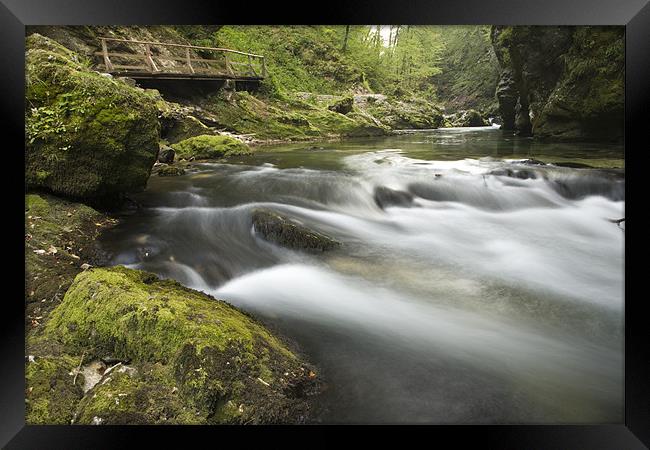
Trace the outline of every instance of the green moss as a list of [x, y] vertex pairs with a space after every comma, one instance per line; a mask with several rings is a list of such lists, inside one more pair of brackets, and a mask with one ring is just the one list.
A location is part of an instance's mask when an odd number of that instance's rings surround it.
[[159, 168], [157, 174], [158, 172], [158, 176], [179, 176], [185, 174], [185, 170], [181, 167], [175, 166], [164, 166], [160, 168]]
[[156, 156], [159, 131], [156, 107], [151, 96], [126, 84], [91, 71], [79, 56], [43, 36], [32, 34], [27, 38], [26, 69], [26, 181], [30, 187], [44, 187], [62, 195], [74, 197], [103, 197], [143, 189]]
[[624, 34], [621, 27], [577, 27], [573, 35], [573, 45], [564, 56], [565, 72], [534, 124], [534, 134], [543, 137], [551, 136], [569, 139], [599, 138], [604, 139], [621, 139], [623, 135], [624, 103]]
[[171, 123], [163, 133], [163, 137], [168, 143], [173, 144], [195, 136], [214, 134], [212, 130], [195, 117], [190, 115], [188, 115], [170, 121]]
[[85, 205], [64, 200], [44, 194], [30, 194], [25, 196], [25, 297], [27, 305], [26, 317], [28, 329], [40, 330], [43, 319], [53, 307], [60, 302], [67, 288], [80, 270], [80, 266], [84, 263], [95, 264], [96, 260], [102, 258], [95, 239], [101, 230], [116, 223], [113, 219]]
[[246, 144], [234, 138], [227, 136], [202, 135], [187, 139], [172, 145], [172, 147], [176, 152], [178, 159], [183, 158], [187, 159], [191, 157], [198, 159], [214, 159], [224, 157], [249, 154], [250, 150]]
[[170, 375], [168, 368], [159, 364], [147, 364], [137, 368], [120, 365], [104, 375], [98, 384], [89, 391], [79, 403], [76, 411], [75, 424], [127, 425], [147, 424], [196, 424], [205, 423], [206, 416], [200, 411], [186, 405], [176, 387], [174, 379]]
[[[90, 358], [107, 354], [120, 358], [133, 358], [133, 365], [160, 364], [168, 370], [165, 383], [177, 385], [184, 405], [195, 409], [206, 422], [276, 422], [294, 421], [307, 412], [307, 403], [300, 393], [313, 382], [306, 365], [279, 340], [251, 318], [225, 303], [169, 280], [160, 280], [153, 274], [120, 267], [93, 269], [80, 273], [68, 290], [62, 303], [52, 313], [42, 340], [59, 342], [66, 351], [76, 354], [84, 352]], [[84, 420], [95, 414], [96, 409], [89, 408]], [[139, 390], [150, 384], [144, 381], [132, 389]], [[125, 403], [124, 409], [134, 412], [134, 404]], [[117, 415], [123, 410], [111, 409]], [[105, 404], [99, 403], [98, 408], [106, 408]]]
[[442, 124], [443, 118], [440, 109], [432, 103], [419, 99], [411, 99], [408, 101], [387, 100], [367, 102], [362, 106], [363, 110], [392, 129], [428, 129], [437, 128]]
[[67, 355], [36, 358], [33, 362], [27, 362], [25, 367], [26, 381], [26, 423], [31, 424], [70, 424], [75, 412], [76, 405], [83, 396], [83, 375], [78, 375], [75, 381], [73, 370], [79, 365], [79, 359]]

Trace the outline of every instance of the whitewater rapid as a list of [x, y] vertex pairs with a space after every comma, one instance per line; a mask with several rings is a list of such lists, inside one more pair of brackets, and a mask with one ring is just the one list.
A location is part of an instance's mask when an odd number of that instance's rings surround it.
[[[340, 170], [231, 164], [201, 164], [198, 171], [175, 180], [161, 180], [146, 194], [147, 211], [106, 244], [114, 253], [113, 262], [156, 272], [250, 311], [294, 339], [311, 360], [321, 367], [329, 386], [321, 401], [321, 420], [331, 422], [540, 423], [618, 421], [622, 413], [624, 229], [611, 221], [624, 217], [624, 176], [614, 171], [560, 167], [513, 159], [473, 158], [437, 161], [409, 157], [397, 148], [341, 156]], [[259, 207], [275, 210], [344, 243], [340, 251], [310, 256], [265, 242], [252, 228], [251, 212]], [[378, 188], [398, 193], [409, 201], [378, 202]]]

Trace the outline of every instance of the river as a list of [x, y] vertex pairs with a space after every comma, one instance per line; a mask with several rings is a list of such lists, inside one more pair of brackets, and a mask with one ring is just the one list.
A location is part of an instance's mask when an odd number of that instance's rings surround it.
[[[327, 143], [277, 145], [227, 163], [197, 163], [193, 171], [179, 177], [151, 177], [146, 191], [134, 197], [143, 208], [124, 217], [120, 225], [103, 235], [101, 242], [114, 263], [150, 271], [221, 298], [247, 311], [292, 340], [317, 368], [326, 386], [316, 401], [315, 422], [329, 423], [620, 423], [623, 419], [623, 334], [624, 224], [610, 221], [624, 217], [623, 149], [621, 145], [546, 143], [502, 134], [497, 128], [445, 129]], [[273, 209], [344, 243], [340, 249], [316, 255], [289, 250], [266, 242], [253, 232], [250, 211], [261, 207]], [[533, 164], [525, 159], [593, 166], [598, 169]], [[387, 189], [405, 192], [393, 204], [379, 194]]]

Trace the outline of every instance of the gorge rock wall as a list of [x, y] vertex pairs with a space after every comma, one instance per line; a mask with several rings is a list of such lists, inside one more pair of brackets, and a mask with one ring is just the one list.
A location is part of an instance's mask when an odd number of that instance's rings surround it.
[[618, 141], [623, 138], [624, 112], [624, 28], [611, 26], [591, 27], [541, 26], [492, 26], [491, 39], [501, 70], [496, 92], [504, 130], [515, 130], [519, 135], [572, 140], [595, 139]]

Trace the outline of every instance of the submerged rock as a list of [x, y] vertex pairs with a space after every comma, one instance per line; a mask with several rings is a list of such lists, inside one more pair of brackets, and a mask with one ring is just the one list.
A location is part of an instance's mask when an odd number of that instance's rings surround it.
[[[158, 279], [155, 274], [118, 267], [92, 269], [78, 275], [59, 306], [54, 310], [39, 342], [67, 355], [82, 355], [89, 361], [109, 355], [116, 360], [131, 361], [129, 366], [120, 362], [104, 373], [99, 381], [81, 398], [82, 381], [66, 403], [50, 401], [52, 394], [28, 416], [28, 423], [43, 423], [55, 417], [58, 424], [75, 417], [75, 423], [91, 424], [96, 416], [104, 424], [204, 423], [294, 423], [304, 421], [310, 411], [308, 396], [318, 392], [318, 380], [314, 370], [280, 340], [252, 318], [226, 303], [185, 287], [174, 281]], [[50, 367], [35, 367], [27, 383], [29, 392], [46, 392], [51, 384]], [[80, 356], [64, 358], [58, 377], [79, 364]]]
[[390, 206], [411, 206], [414, 198], [413, 194], [404, 191], [394, 190], [383, 186], [379, 186], [374, 189], [374, 199], [376, 204], [383, 209]]
[[488, 174], [498, 176], [505, 176], [513, 178], [524, 179], [537, 179], [537, 174], [533, 170], [525, 169], [516, 169], [502, 168], [500, 169], [496, 169], [489, 172]]
[[185, 170], [182, 167], [170, 165], [171, 166], [164, 166], [159, 168], [158, 172], [158, 176], [179, 176], [185, 174]]
[[38, 34], [32, 34], [27, 39], [26, 68], [26, 181], [29, 187], [45, 188], [57, 194], [78, 198], [95, 198], [112, 197], [144, 189], [157, 154], [160, 127], [154, 99], [146, 91], [130, 86], [122, 81], [102, 76], [81, 62], [78, 55], [55, 42]]
[[532, 159], [527, 159], [517, 162], [518, 164], [533, 165], [546, 165], [546, 163], [540, 160], [535, 159], [531, 158]]
[[321, 252], [334, 249], [341, 245], [339, 242], [325, 235], [316, 232], [290, 219], [269, 210], [254, 210], [252, 216], [252, 221], [255, 232], [259, 234], [266, 240], [292, 249], [309, 251], [314, 252]]

